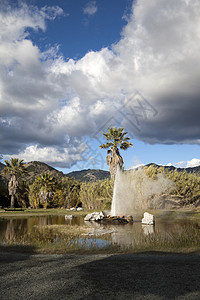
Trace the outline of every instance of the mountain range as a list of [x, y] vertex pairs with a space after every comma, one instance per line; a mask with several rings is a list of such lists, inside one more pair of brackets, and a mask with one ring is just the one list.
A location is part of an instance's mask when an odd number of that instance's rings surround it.
[[[85, 170], [75, 171], [65, 174], [63, 172], [59, 171], [45, 163], [37, 161], [32, 161], [28, 163], [25, 163], [25, 167], [27, 171], [27, 172], [24, 179], [30, 182], [33, 182], [35, 178], [36, 177], [44, 173], [49, 173], [53, 176], [57, 178], [68, 177], [81, 181], [85, 181], [87, 182], [91, 181], [102, 180], [108, 178], [110, 178], [110, 174], [109, 171], [93, 169], [89, 169]], [[195, 167], [191, 168], [176, 168], [172, 166], [164, 166], [164, 168], [169, 170], [170, 171], [177, 169], [178, 171], [182, 171], [185, 170], [189, 173], [196, 172], [196, 173], [200, 173], [200, 166]], [[4, 170], [5, 166], [3, 163], [0, 163], [0, 172], [1, 178], [6, 176], [3, 173], [3, 168]], [[155, 165], [153, 166], [159, 167], [163, 167], [153, 163], [147, 165], [148, 166]]]
[[[71, 172], [67, 174], [62, 173], [64, 172], [59, 171], [45, 163], [37, 161], [32, 161], [24, 164], [25, 167], [27, 172], [24, 176], [24, 179], [30, 182], [33, 182], [35, 178], [36, 177], [44, 173], [49, 173], [53, 176], [57, 178], [68, 177], [81, 181], [85, 181], [87, 182], [91, 181], [102, 180], [110, 177], [110, 173], [107, 171], [101, 170], [91, 169], [76, 171]], [[3, 170], [6, 166], [2, 163], [0, 163], [0, 173], [4, 178]]]

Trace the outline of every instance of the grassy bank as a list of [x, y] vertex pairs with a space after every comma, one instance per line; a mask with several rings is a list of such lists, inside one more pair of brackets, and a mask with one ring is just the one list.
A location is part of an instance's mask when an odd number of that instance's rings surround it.
[[5, 211], [4, 209], [0, 209], [0, 219], [1, 217], [22, 216], [40, 216], [57, 215], [64, 215], [71, 214], [79, 216], [80, 215], [85, 215], [91, 212], [91, 210], [75, 211], [71, 211], [66, 209], [56, 208], [45, 209], [41, 208], [42, 209], [24, 209], [24, 211], [18, 210], [17, 209], [14, 211]]

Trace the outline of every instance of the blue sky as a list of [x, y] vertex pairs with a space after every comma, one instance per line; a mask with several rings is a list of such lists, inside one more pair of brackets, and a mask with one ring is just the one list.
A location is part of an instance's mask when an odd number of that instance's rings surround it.
[[[52, 45], [56, 44], [60, 45], [60, 50], [65, 57], [79, 59], [85, 55], [89, 50], [98, 51], [104, 47], [108, 47], [114, 43], [117, 43], [120, 39], [120, 34], [123, 27], [127, 23], [123, 17], [124, 12], [130, 12], [132, 1], [129, 0], [121, 1], [112, 0], [108, 1], [104, 0], [98, 1], [90, 1], [78, 0], [74, 1], [70, 0], [66, 1], [61, 0], [57, 1], [34, 1], [40, 8], [46, 5], [51, 6], [58, 5], [63, 9], [64, 15], [54, 20], [54, 22], [48, 22], [48, 26], [45, 34], [41, 33], [41, 40], [40, 47], [44, 49], [45, 45], [51, 44]], [[86, 8], [88, 3], [89, 3], [98, 9], [94, 14], [84, 13], [84, 8]], [[36, 33], [35, 38], [36, 44], [38, 41], [39, 35]]]
[[133, 147], [121, 153], [124, 158], [126, 169], [141, 164], [147, 164], [152, 162], [165, 165], [170, 164], [181, 167], [195, 166], [200, 164], [199, 146], [200, 140], [200, 104], [199, 99], [200, 59], [199, 48], [200, 44], [198, 7], [200, 9], [199, 1], [182, 0], [174, 1], [164, 0], [134, 1], [98, 0], [94, 1], [80, 0], [52, 0], [48, 1], [42, 0], [16, 1], [3, 0], [0, 10], [0, 151], [4, 158], [19, 157], [27, 161], [39, 160], [47, 163], [65, 172], [87, 168], [108, 169], [105, 162], [106, 151], [98, 148], [99, 144], [103, 142], [102, 134], [110, 126], [125, 127], [132, 139]]

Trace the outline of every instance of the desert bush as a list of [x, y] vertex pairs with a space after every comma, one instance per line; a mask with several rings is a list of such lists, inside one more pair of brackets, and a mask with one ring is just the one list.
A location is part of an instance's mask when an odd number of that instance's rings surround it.
[[165, 171], [166, 174], [168, 178], [172, 180], [175, 184], [175, 188], [174, 193], [179, 196], [183, 197], [183, 205], [192, 204], [193, 204], [198, 200], [200, 200], [200, 175], [197, 173], [187, 173], [186, 170], [182, 171], [179, 171], [175, 170], [170, 172], [169, 171]]
[[107, 179], [98, 181], [90, 182], [84, 182], [81, 184], [80, 193], [80, 201], [81, 201], [84, 208], [89, 209], [94, 209], [98, 210], [103, 209], [110, 209], [112, 199], [113, 191], [113, 183], [110, 179]]
[[145, 166], [144, 169], [146, 175], [150, 178], [156, 180], [158, 178], [158, 174], [160, 173], [164, 173], [164, 169], [163, 167], [159, 167], [152, 165], [148, 166]]
[[145, 173], [151, 178], [156, 179], [159, 173], [164, 173], [167, 178], [171, 180], [174, 184], [173, 190], [171, 190], [171, 193], [178, 196], [182, 198], [181, 204], [183, 205], [194, 204], [200, 201], [200, 174], [198, 173], [192, 172], [194, 173], [189, 173], [185, 170], [181, 171], [178, 171], [177, 169], [170, 171], [166, 168], [162, 167], [158, 167], [152, 165], [148, 167], [144, 167]]
[[78, 206], [80, 203], [80, 199], [79, 195], [80, 189], [80, 185], [79, 181], [73, 179], [68, 177], [64, 177], [66, 178], [62, 178], [61, 182], [57, 185], [54, 197], [54, 204], [57, 202], [58, 207], [62, 207], [63, 206], [67, 208]]

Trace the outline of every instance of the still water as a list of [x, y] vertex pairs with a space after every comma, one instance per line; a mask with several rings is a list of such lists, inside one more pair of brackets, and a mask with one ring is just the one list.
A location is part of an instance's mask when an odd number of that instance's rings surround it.
[[[183, 219], [174, 220], [166, 219], [157, 219], [155, 226], [151, 225], [142, 225], [141, 222], [134, 222], [133, 224], [119, 225], [104, 224], [85, 222], [82, 216], [76, 217], [71, 220], [65, 220], [65, 216], [42, 216], [38, 217], [18, 217], [0, 218], [0, 247], [13, 246], [30, 246], [34, 248], [43, 248], [51, 249], [50, 252], [57, 251], [65, 253], [70, 249], [75, 251], [80, 248], [85, 250], [96, 249], [106, 250], [110, 249], [114, 251], [130, 251], [153, 250], [185, 251], [185, 249], [189, 249], [196, 250], [200, 249], [200, 224], [196, 221], [190, 221]], [[77, 231], [77, 227], [86, 230], [86, 233], [80, 232], [80, 234], [73, 235], [73, 229]], [[70, 235], [68, 231], [60, 231], [59, 228], [70, 228]], [[54, 225], [58, 225], [55, 230]]]

